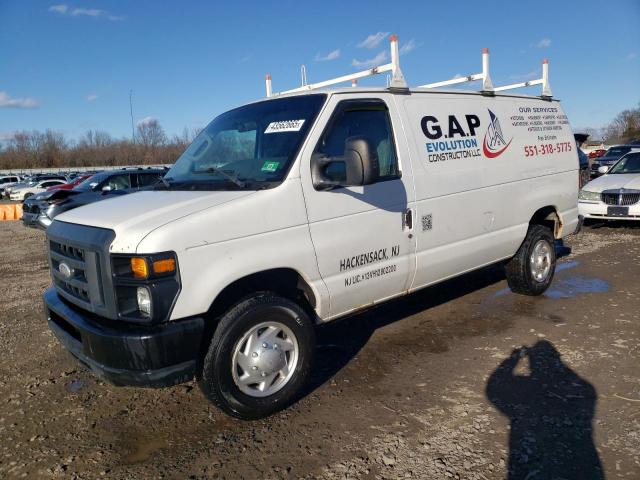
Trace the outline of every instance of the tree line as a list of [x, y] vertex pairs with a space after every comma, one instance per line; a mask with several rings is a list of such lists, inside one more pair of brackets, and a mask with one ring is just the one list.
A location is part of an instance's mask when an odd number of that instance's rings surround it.
[[[104, 131], [89, 130], [76, 142], [70, 141], [61, 133], [49, 129], [43, 132], [37, 131], [18, 131], [0, 147], [0, 169], [17, 169], [95, 166], [109, 166], [151, 164], [172, 164], [191, 142], [199, 131], [185, 129], [182, 134], [169, 138], [156, 119], [148, 119], [138, 124], [134, 139], [116, 139]], [[601, 139], [608, 144], [623, 144], [635, 140], [640, 140], [640, 105], [639, 107], [622, 111], [606, 127], [598, 129], [588, 128], [583, 131], [591, 135], [591, 139]]]
[[175, 162], [178, 157], [192, 141], [199, 131], [185, 129], [182, 134], [169, 138], [157, 120], [149, 119], [138, 124], [134, 139], [116, 139], [106, 132], [97, 130], [89, 130], [76, 141], [70, 141], [61, 133], [53, 130], [39, 131], [20, 131], [0, 145], [0, 169], [20, 169], [95, 166], [108, 166], [148, 164], [170, 164]]
[[638, 108], [628, 109], [621, 112], [607, 125], [602, 128], [587, 128], [580, 132], [590, 134], [590, 139], [594, 140], [598, 140], [602, 139], [604, 143], [609, 145], [620, 144], [625, 144], [635, 140], [640, 142], [640, 105]]

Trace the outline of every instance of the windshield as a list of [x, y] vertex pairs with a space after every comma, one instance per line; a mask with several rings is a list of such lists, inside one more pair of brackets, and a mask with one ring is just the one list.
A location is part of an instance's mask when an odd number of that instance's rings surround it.
[[87, 192], [92, 190], [96, 186], [109, 176], [108, 172], [101, 174], [96, 174], [89, 177], [74, 187], [73, 190], [78, 191]]
[[634, 153], [626, 155], [622, 158], [610, 169], [609, 174], [640, 174], [640, 153]]
[[281, 182], [287, 173], [309, 129], [325, 100], [326, 95], [307, 95], [266, 101], [241, 107], [222, 114], [211, 122], [196, 138], [166, 174], [164, 185], [168, 188], [200, 188], [207, 189], [246, 188], [251, 189], [264, 188]]
[[608, 157], [614, 157], [618, 158], [630, 151], [630, 147], [611, 147], [613, 148], [609, 148], [603, 156]]

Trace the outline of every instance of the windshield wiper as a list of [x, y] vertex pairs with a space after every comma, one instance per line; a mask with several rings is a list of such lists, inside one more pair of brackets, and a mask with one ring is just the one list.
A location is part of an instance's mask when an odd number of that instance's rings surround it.
[[162, 186], [163, 188], [167, 190], [171, 188], [171, 183], [168, 181], [173, 179], [170, 177], [166, 178], [164, 177], [160, 177], [158, 181], [153, 185], [153, 189], [155, 190], [162, 189], [158, 187]]
[[215, 167], [210, 167], [205, 170], [192, 172], [195, 174], [217, 173], [223, 176], [239, 187], [244, 189], [245, 185], [245, 182], [219, 168]]

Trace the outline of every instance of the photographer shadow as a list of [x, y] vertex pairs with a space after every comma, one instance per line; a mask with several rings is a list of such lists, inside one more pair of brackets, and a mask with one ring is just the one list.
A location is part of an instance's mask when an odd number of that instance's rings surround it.
[[[532, 347], [524, 347], [514, 350], [491, 375], [486, 385], [486, 395], [499, 411], [510, 418], [508, 480], [565, 479], [605, 479], [599, 457], [594, 444], [592, 423], [597, 399], [596, 389], [587, 381], [579, 376], [562, 362], [560, 354], [550, 341], [540, 340]], [[529, 363], [529, 375], [515, 373]]]

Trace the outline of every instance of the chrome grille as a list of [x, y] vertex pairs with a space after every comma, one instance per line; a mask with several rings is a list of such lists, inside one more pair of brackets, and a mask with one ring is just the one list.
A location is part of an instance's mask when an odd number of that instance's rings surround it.
[[[54, 284], [59, 288], [84, 303], [91, 304], [90, 292], [86, 274], [85, 251], [84, 249], [55, 241], [50, 240], [50, 248], [51, 268]], [[70, 275], [66, 277], [61, 268], [62, 263], [69, 268]]]
[[115, 237], [115, 233], [110, 230], [54, 220], [47, 230], [50, 269], [53, 283], [59, 295], [65, 300], [85, 310], [103, 317], [113, 319], [117, 319], [117, 311], [111, 276], [109, 247]]
[[631, 192], [621, 191], [606, 191], [601, 194], [601, 198], [602, 202], [608, 205], [617, 206], [627, 206], [636, 204], [640, 202], [640, 192], [636, 191]]

